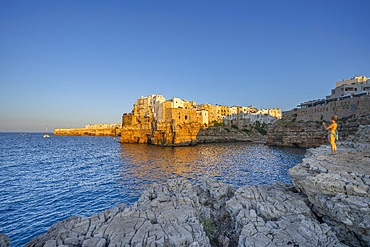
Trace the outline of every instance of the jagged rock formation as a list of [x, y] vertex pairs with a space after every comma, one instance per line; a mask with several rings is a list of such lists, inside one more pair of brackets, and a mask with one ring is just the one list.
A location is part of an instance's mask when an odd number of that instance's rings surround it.
[[139, 200], [135, 205], [128, 207], [123, 204], [119, 206], [88, 218], [84, 217], [80, 218], [74, 216], [62, 222], [55, 224], [47, 233], [36, 238], [30, 241], [26, 246], [58, 246], [62, 245], [75, 246], [210, 246], [208, 237], [207, 237], [199, 220], [200, 210], [199, 198], [196, 191], [188, 181], [182, 180], [171, 180], [164, 186], [156, 184], [144, 192]]
[[328, 225], [319, 223], [315, 218], [307, 205], [305, 204], [303, 196], [293, 192], [291, 188], [276, 185], [272, 187], [264, 186], [249, 186], [238, 189], [234, 197], [226, 202], [226, 208], [231, 214], [235, 222], [235, 228], [239, 235], [238, 246], [337, 246], [341, 246], [339, 241]]
[[316, 147], [321, 145], [327, 143], [326, 131], [322, 128], [322, 123], [316, 122], [304, 122], [302, 121], [298, 122], [287, 120], [278, 120], [275, 124], [268, 126], [267, 134], [268, 138], [266, 144], [276, 146], [299, 147], [307, 148], [312, 147]]
[[268, 127], [268, 138], [267, 145], [288, 146], [295, 146], [308, 148], [312, 147], [316, 147], [327, 143], [326, 134], [321, 124], [323, 120], [329, 123], [332, 116], [337, 115], [338, 117], [338, 122], [339, 140], [343, 141], [355, 133], [360, 125], [370, 125], [370, 116], [369, 112], [370, 102], [370, 96], [357, 97], [331, 102], [328, 104], [319, 105], [306, 108], [294, 109], [289, 111], [283, 112], [283, 118], [272, 125]]
[[200, 124], [196, 122], [185, 123], [167, 122], [160, 122], [152, 121], [149, 117], [147, 121], [141, 121], [134, 116], [130, 115], [126, 115], [123, 119], [123, 126], [120, 141], [123, 143], [141, 143], [139, 144], [147, 143], [155, 145], [168, 146], [181, 146], [194, 145], [200, 143], [232, 142], [246, 141], [250, 141], [263, 143], [266, 142], [267, 136], [260, 135], [257, 130], [253, 128], [242, 130], [220, 126], [214, 126], [202, 129]]
[[0, 247], [9, 247], [10, 245], [10, 240], [8, 236], [4, 234], [0, 233]]
[[[313, 121], [309, 122], [299, 121], [295, 121], [291, 118], [284, 118], [278, 121], [274, 124], [268, 126], [267, 136], [268, 136], [266, 144], [276, 146], [301, 147], [307, 148], [316, 147], [328, 143], [327, 138], [327, 131], [324, 130], [322, 126], [322, 122], [317, 122]], [[348, 117], [339, 119], [338, 121], [339, 141], [345, 141], [350, 136], [355, 134], [360, 125], [370, 125], [370, 114], [366, 115], [355, 115]]]
[[[121, 135], [120, 142], [125, 143], [138, 143], [142, 144], [145, 143], [164, 146], [185, 146], [195, 144], [197, 143], [196, 139], [198, 133], [200, 129], [200, 124], [195, 122], [187, 123], [163, 122], [159, 123], [151, 120], [147, 121], [140, 121], [133, 116], [127, 116], [123, 123], [123, 127], [121, 131]], [[127, 118], [132, 118], [131, 122], [129, 124]]]
[[289, 173], [296, 188], [307, 196], [314, 212], [325, 222], [332, 226], [340, 240], [349, 245], [354, 246], [366, 246], [370, 245], [370, 126], [361, 126], [357, 132], [356, 136], [349, 138], [349, 141], [338, 145], [337, 155], [330, 155], [330, 146], [324, 146], [314, 149], [310, 149], [300, 165], [290, 169]]
[[132, 206], [121, 205], [88, 218], [84, 217], [80, 218], [74, 216], [51, 227], [48, 232], [30, 241], [26, 246], [181, 246], [244, 246], [279, 245], [284, 246], [296, 244], [303, 246], [342, 246], [338, 239], [328, 226], [317, 221], [304, 201], [304, 197], [287, 187], [277, 185], [272, 187], [246, 186], [236, 190], [230, 185], [223, 184], [215, 180], [204, 180], [201, 185], [196, 185], [185, 179], [178, 180], [170, 180], [164, 185], [154, 185], [144, 192], [138, 202]]
[[370, 114], [367, 114], [363, 115], [357, 115], [345, 118], [340, 119], [338, 122], [338, 128], [340, 135], [340, 140], [347, 140], [347, 138], [355, 134], [361, 125], [370, 125]]

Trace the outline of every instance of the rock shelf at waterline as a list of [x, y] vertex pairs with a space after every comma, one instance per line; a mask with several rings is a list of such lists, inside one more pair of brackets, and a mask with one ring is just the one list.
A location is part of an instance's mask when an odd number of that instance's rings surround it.
[[310, 149], [302, 163], [291, 169], [290, 173], [294, 186], [279, 184], [271, 186], [243, 186], [236, 190], [233, 186], [211, 179], [205, 179], [198, 184], [185, 179], [168, 180], [166, 184], [154, 184], [143, 192], [138, 202], [129, 207], [123, 204], [90, 217], [79, 217], [73, 216], [52, 226], [46, 233], [32, 239], [26, 246], [220, 246], [298, 246], [370, 246], [370, 126], [362, 126], [355, 135], [346, 142], [338, 144], [337, 155], [331, 155], [330, 149], [327, 145], [314, 149]]

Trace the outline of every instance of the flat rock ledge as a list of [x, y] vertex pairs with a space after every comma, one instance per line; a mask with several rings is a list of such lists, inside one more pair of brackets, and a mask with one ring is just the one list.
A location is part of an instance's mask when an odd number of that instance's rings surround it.
[[230, 185], [211, 179], [203, 179], [197, 183], [184, 179], [169, 180], [164, 184], [154, 184], [144, 191], [138, 202], [130, 206], [123, 204], [90, 217], [80, 217], [74, 216], [55, 224], [45, 233], [31, 240], [26, 246], [102, 246], [250, 246], [370, 246], [369, 235], [370, 213], [369, 186], [370, 144], [366, 136], [370, 137], [370, 126], [361, 130], [363, 135], [360, 143], [355, 139], [339, 146], [337, 155], [330, 155], [330, 147], [324, 146], [309, 150], [303, 162], [289, 171], [295, 187], [278, 183], [272, 186], [244, 186], [237, 189]]
[[351, 246], [370, 246], [370, 126], [360, 126], [357, 134], [344, 143], [339, 143], [336, 155], [330, 155], [331, 151], [329, 146], [322, 146], [318, 148], [308, 150], [301, 164], [290, 169], [289, 173], [296, 189], [307, 196], [311, 208], [321, 221], [326, 222], [334, 231], [340, 240], [344, 243]]

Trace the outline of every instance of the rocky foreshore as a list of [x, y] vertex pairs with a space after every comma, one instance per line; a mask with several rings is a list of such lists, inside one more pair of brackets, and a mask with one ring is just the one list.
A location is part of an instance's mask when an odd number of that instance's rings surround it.
[[338, 145], [338, 155], [331, 155], [329, 146], [324, 146], [314, 149], [309, 149], [301, 164], [291, 169], [290, 173], [294, 186], [279, 184], [271, 186], [244, 186], [237, 189], [230, 185], [206, 178], [198, 183], [183, 179], [170, 180], [163, 184], [155, 184], [144, 191], [138, 202], [131, 206], [123, 204], [90, 217], [81, 217], [73, 216], [52, 226], [47, 232], [31, 240], [26, 246], [182, 246], [370, 246], [370, 238], [370, 125], [359, 129], [358, 136], [345, 143]]
[[301, 164], [291, 169], [289, 173], [297, 190], [307, 196], [312, 210], [320, 220], [329, 224], [340, 240], [351, 246], [370, 246], [370, 125], [368, 126], [360, 126], [356, 135], [349, 138], [348, 142], [339, 143], [338, 150], [336, 155], [329, 155], [330, 151], [330, 146], [324, 146], [314, 149], [309, 149]]

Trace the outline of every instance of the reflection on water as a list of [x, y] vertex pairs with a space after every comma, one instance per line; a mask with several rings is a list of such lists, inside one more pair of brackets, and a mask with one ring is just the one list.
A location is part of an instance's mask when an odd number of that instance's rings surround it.
[[121, 177], [124, 185], [130, 180], [136, 181], [135, 185], [146, 186], [154, 182], [163, 182], [169, 178], [184, 177], [193, 180], [197, 180], [203, 176], [212, 177], [226, 183], [232, 184], [236, 187], [248, 184], [273, 184], [277, 182], [291, 183], [288, 173], [288, 169], [296, 165], [302, 160], [305, 150], [299, 149], [269, 147], [261, 144], [245, 143], [222, 143], [218, 144], [208, 144], [186, 147], [163, 147], [146, 145], [130, 144], [121, 144], [121, 158], [122, 166]]
[[185, 177], [195, 181], [204, 175], [232, 184], [236, 187], [247, 184], [271, 184], [277, 182], [291, 183], [286, 171], [301, 161], [304, 150], [275, 148], [249, 143], [234, 143], [212, 144], [175, 148], [133, 144], [121, 144], [111, 138], [78, 136], [74, 137], [56, 136], [45, 139], [39, 134], [0, 133], [0, 232], [7, 234], [11, 238], [12, 246], [24, 246], [32, 237], [44, 233], [53, 224], [74, 215], [83, 216], [90, 216], [105, 209], [113, 207], [121, 203], [132, 204], [137, 201], [143, 189], [154, 182], [162, 183], [170, 178]]

